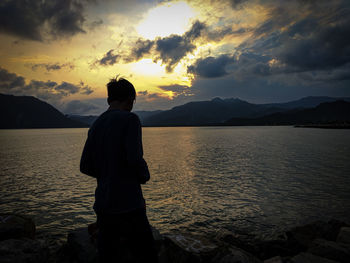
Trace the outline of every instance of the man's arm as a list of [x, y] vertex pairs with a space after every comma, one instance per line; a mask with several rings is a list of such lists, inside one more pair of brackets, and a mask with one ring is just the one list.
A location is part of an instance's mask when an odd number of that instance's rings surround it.
[[139, 118], [133, 113], [129, 116], [128, 121], [126, 139], [126, 147], [128, 167], [131, 170], [136, 173], [138, 180], [141, 184], [145, 184], [150, 178], [150, 176], [147, 164], [143, 157], [142, 137], [141, 124]]
[[93, 164], [92, 140], [91, 138], [90, 131], [89, 129], [88, 136], [88, 137], [84, 146], [84, 147], [81, 158], [80, 165], [80, 171], [85, 174], [96, 178], [96, 177]]

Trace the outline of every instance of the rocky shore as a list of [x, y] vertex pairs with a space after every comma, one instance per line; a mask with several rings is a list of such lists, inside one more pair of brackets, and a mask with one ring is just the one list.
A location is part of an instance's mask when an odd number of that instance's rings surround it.
[[[257, 263], [261, 262], [268, 263], [319, 263], [350, 262], [350, 224], [335, 219], [328, 222], [318, 221], [305, 225], [296, 227], [284, 233], [274, 240], [260, 240], [248, 234], [236, 233], [223, 233], [209, 239], [188, 235], [162, 235], [153, 227], [153, 234], [156, 241], [160, 263], [188, 263], [192, 262], [199, 263]], [[96, 247], [96, 226], [94, 222], [85, 228], [80, 228], [68, 233], [66, 242], [57, 242], [53, 239], [36, 237], [35, 224], [31, 218], [21, 215], [0, 215], [0, 262], [6, 263], [19, 262], [50, 262], [61, 263], [80, 262], [89, 263], [97, 262]], [[120, 258], [127, 258], [128, 253], [121, 253]]]

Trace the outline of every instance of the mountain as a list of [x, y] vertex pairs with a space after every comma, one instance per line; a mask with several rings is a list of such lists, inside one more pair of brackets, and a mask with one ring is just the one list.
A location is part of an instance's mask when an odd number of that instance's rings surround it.
[[328, 102], [333, 102], [342, 99], [346, 101], [350, 101], [350, 98], [313, 97], [306, 97], [299, 100], [283, 103], [259, 104], [253, 104], [236, 98], [226, 99], [215, 98], [210, 101], [205, 101], [191, 102], [153, 115], [147, 118], [145, 118], [143, 122], [144, 126], [193, 126], [216, 125], [223, 125], [228, 120], [233, 118], [248, 119], [257, 118], [276, 113], [282, 114], [284, 112], [293, 109], [302, 109], [315, 107], [321, 103]]
[[[87, 116], [79, 115], [67, 115], [70, 119], [78, 121], [82, 123], [84, 123], [90, 126], [92, 125], [94, 121], [99, 117], [97, 116], [91, 115]], [[155, 111], [134, 111], [135, 115], [136, 113], [140, 119], [141, 123], [143, 123], [145, 119], [161, 112], [162, 112], [161, 110], [157, 110]]]
[[65, 116], [51, 105], [36, 98], [31, 96], [17, 96], [0, 94], [0, 109], [1, 113], [0, 122], [0, 129], [45, 128], [70, 128], [87, 127], [86, 124], [70, 119]]
[[329, 102], [334, 102], [338, 100], [342, 100], [350, 102], [350, 98], [344, 98], [342, 97], [338, 98], [323, 96], [308, 96], [310, 97], [305, 97], [298, 100], [288, 102], [284, 103], [280, 103], [262, 104], [265, 106], [269, 107], [273, 107], [285, 109], [307, 108], [312, 108], [317, 106], [322, 103]]
[[192, 102], [179, 106], [175, 107], [170, 110], [164, 111], [149, 117], [145, 119], [143, 124], [146, 126], [186, 126], [211, 125], [220, 124], [232, 117], [245, 117], [245, 118], [262, 116], [271, 113], [279, 111], [284, 111], [284, 109], [273, 107], [268, 107], [263, 105], [253, 104], [247, 102], [236, 98], [226, 99], [215, 98], [210, 101], [204, 101]]
[[141, 123], [144, 123], [145, 119], [146, 119], [154, 115], [158, 114], [162, 112], [161, 110], [157, 110], [153, 111], [134, 111], [134, 112], [140, 119]]
[[98, 117], [99, 116], [88, 115], [90, 116], [73, 115], [66, 115], [67, 117], [71, 119], [85, 124], [89, 126], [90, 127], [93, 123]]
[[284, 112], [275, 113], [267, 115], [262, 117], [256, 118], [232, 118], [225, 122], [226, 125], [230, 125], [234, 126], [239, 125], [290, 125], [321, 124], [344, 123], [350, 123], [350, 103], [343, 100], [338, 100], [340, 101], [322, 103], [316, 107], [308, 109], [297, 109], [291, 110]]

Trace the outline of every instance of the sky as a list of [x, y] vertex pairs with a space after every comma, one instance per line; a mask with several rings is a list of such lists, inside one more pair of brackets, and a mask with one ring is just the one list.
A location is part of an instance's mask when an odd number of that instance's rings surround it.
[[111, 78], [122, 77], [133, 83], [137, 92], [135, 110], [163, 110], [192, 101], [209, 100], [216, 97], [225, 98], [238, 98], [254, 103], [284, 102], [310, 96], [350, 97], [350, 1], [346, 0], [199, 0], [189, 1], [108, 0], [1, 0], [0, 8], [0, 93], [6, 94], [34, 96], [51, 104], [66, 114], [93, 115], [102, 113], [106, 108], [106, 84]]

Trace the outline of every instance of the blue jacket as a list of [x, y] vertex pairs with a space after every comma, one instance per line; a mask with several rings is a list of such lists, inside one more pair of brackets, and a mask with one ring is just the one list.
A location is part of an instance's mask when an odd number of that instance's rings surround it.
[[97, 179], [97, 186], [95, 192], [95, 198], [94, 209], [96, 213], [113, 214], [123, 213], [144, 207], [145, 204], [140, 184], [146, 183], [150, 178], [148, 167], [143, 157], [141, 126], [138, 116], [131, 112], [113, 109], [105, 112], [97, 119], [89, 130], [88, 135], [81, 158], [80, 167], [81, 172]]

